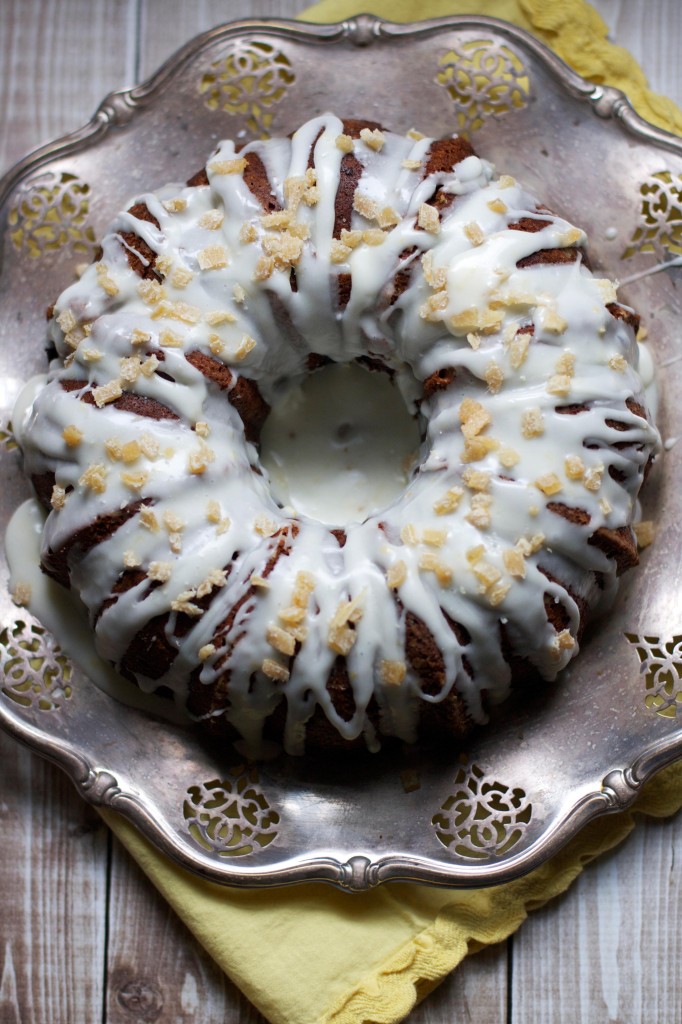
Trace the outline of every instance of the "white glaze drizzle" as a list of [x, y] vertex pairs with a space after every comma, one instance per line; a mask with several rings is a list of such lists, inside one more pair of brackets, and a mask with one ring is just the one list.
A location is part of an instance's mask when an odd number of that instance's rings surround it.
[[[587, 541], [602, 525], [613, 530], [631, 524], [645, 463], [659, 444], [656, 428], [624, 406], [628, 397], [643, 402], [633, 331], [604, 307], [616, 295], [610, 282], [598, 282], [580, 262], [517, 269], [517, 262], [541, 249], [582, 245], [585, 236], [558, 216], [538, 212], [538, 202], [512, 179], [495, 180], [490, 164], [471, 156], [447, 173], [422, 177], [410, 161], [424, 161], [432, 141], [385, 133], [378, 151], [356, 139], [353, 152], [364, 168], [357, 192], [397, 219], [377, 246], [375, 234], [340, 255], [331, 235], [341, 162], [342, 121], [328, 113], [305, 124], [291, 139], [251, 143], [238, 155], [231, 141], [222, 142], [208, 164], [209, 187], [170, 186], [139, 196], [160, 227], [121, 212], [103, 242], [103, 258], [59, 297], [51, 330], [58, 354], [45, 383], [20, 396], [13, 423], [29, 475], [54, 471], [65, 502], [44, 525], [43, 552], [56, 551], [97, 516], [110, 514], [143, 497], [151, 503], [156, 530], [139, 510], [104, 541], [71, 563], [71, 585], [95, 618], [133, 554], [144, 572], [155, 562], [169, 567], [169, 578], [150, 588], [148, 579], [124, 592], [96, 618], [98, 653], [117, 666], [140, 628], [213, 580], [212, 601], [181, 637], [174, 634], [177, 614], [172, 610], [164, 634], [178, 653], [161, 679], [137, 678], [142, 689], [169, 686], [184, 706], [191, 672], [208, 688], [229, 673], [227, 717], [256, 752], [263, 722], [284, 692], [287, 702], [286, 749], [301, 753], [307, 719], [318, 704], [342, 736], [378, 745], [365, 710], [374, 695], [381, 711], [383, 730], [413, 741], [415, 700], [441, 701], [455, 685], [475, 722], [485, 719], [481, 690], [493, 704], [508, 695], [510, 671], [500, 643], [501, 620], [514, 651], [550, 680], [577, 652], [578, 607], [568, 591], [596, 604], [594, 573], [600, 573], [606, 600], [614, 594], [616, 563]], [[343, 549], [325, 525], [305, 517], [295, 522], [276, 504], [235, 409], [184, 356], [193, 350], [208, 354], [257, 385], [268, 403], [303, 379], [311, 351], [343, 363], [367, 353], [384, 361], [413, 411], [426, 378], [445, 367], [456, 370], [456, 384], [421, 403], [425, 435], [419, 470], [397, 502], [349, 527]], [[446, 683], [436, 696], [426, 696], [405, 655], [405, 617], [409, 611], [424, 623], [441, 649]], [[179, 420], [156, 420], [87, 404], [60, 384], [87, 379], [89, 388], [120, 380], [122, 388], [164, 404]], [[279, 203], [292, 213], [288, 230], [272, 226], [244, 182], [238, 162], [250, 151], [262, 157]], [[143, 283], [130, 267], [119, 234], [132, 230], [154, 250], [164, 274], [163, 292]], [[336, 712], [326, 687], [327, 677], [347, 640], [346, 663], [357, 711], [348, 722]], [[417, 226], [420, 208], [439, 185], [456, 196], [435, 234]], [[304, 607], [295, 658], [274, 647], [272, 627], [297, 632], [283, 617], [296, 595]], [[469, 440], [489, 439], [489, 451], [466, 451], [461, 419], [466, 398], [487, 418]], [[409, 285], [392, 306], [384, 299], [403, 253], [415, 248]], [[567, 608], [571, 625], [560, 636], [546, 618], [546, 594]], [[335, 273], [352, 274], [351, 300], [343, 313], [334, 313]], [[589, 513], [589, 523], [572, 524], [547, 507], [554, 500]], [[128, 465], [112, 456], [112, 439], [119, 447], [142, 442], [145, 450]], [[507, 229], [524, 215], [548, 222], [537, 232]], [[354, 211], [352, 230], [377, 232], [377, 220]], [[523, 575], [510, 573], [508, 552], [521, 544]], [[287, 551], [270, 567], [278, 533], [287, 535]], [[530, 435], [523, 415], [531, 408], [543, 430]], [[583, 476], [567, 475], [565, 457], [582, 460]], [[546, 495], [536, 484], [551, 473], [558, 492]], [[306, 174], [310, 145], [315, 141], [316, 180]], [[463, 626], [471, 640], [460, 644], [447, 618]], [[589, 406], [577, 415], [558, 414], [555, 408], [571, 404]], [[62, 434], [70, 426], [83, 436], [70, 447]], [[534, 326], [527, 352], [517, 328]], [[235, 607], [239, 609], [226, 635], [219, 627]], [[311, 580], [311, 594], [301, 601], [301, 581]], [[621, 483], [609, 476], [610, 466], [626, 475]], [[82, 482], [95, 465], [95, 488]], [[346, 602], [351, 625], [338, 622]], [[295, 265], [297, 290], [292, 292], [290, 259]], [[163, 362], [141, 365], [161, 350]], [[292, 203], [292, 178], [300, 198]]]

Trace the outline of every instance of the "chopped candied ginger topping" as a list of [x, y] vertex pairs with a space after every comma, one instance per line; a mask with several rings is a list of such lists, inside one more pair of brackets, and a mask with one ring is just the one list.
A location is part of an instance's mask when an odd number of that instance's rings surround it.
[[497, 458], [503, 467], [510, 469], [517, 465], [520, 460], [520, 455], [516, 450], [508, 447], [504, 447], [499, 450]]
[[490, 210], [497, 213], [504, 214], [508, 212], [508, 208], [506, 204], [499, 198], [495, 198], [495, 199], [488, 201], [487, 205]]
[[212, 209], [201, 215], [198, 221], [198, 227], [209, 230], [217, 230], [221, 228], [224, 220], [224, 213], [220, 210], [216, 209]]
[[95, 403], [98, 408], [115, 401], [122, 396], [123, 391], [119, 380], [113, 380], [106, 384], [95, 388], [92, 391], [93, 398]]
[[137, 291], [139, 296], [146, 305], [154, 306], [167, 297], [167, 293], [164, 287], [158, 281], [145, 279], [139, 282], [137, 286]]
[[465, 516], [466, 520], [478, 529], [487, 529], [491, 523], [491, 513], [492, 497], [487, 493], [475, 493], [471, 496], [469, 512]]
[[174, 302], [162, 300], [151, 313], [151, 319], [156, 320], [165, 318], [170, 319], [175, 319], [188, 324], [196, 324], [201, 321], [202, 315], [200, 308], [180, 300]]
[[418, 564], [421, 571], [434, 573], [440, 585], [444, 587], [449, 586], [453, 577], [452, 569], [443, 562], [433, 553], [428, 552], [422, 554], [419, 558]]
[[12, 600], [15, 605], [22, 607], [29, 605], [32, 595], [32, 589], [30, 583], [22, 581], [18, 581], [14, 586], [11, 593]]
[[81, 443], [83, 436], [82, 431], [74, 425], [70, 424], [65, 427], [62, 432], [62, 436], [68, 447], [75, 448]]
[[600, 489], [605, 468], [603, 464], [598, 464], [598, 465], [588, 468], [585, 472], [583, 479], [583, 484], [586, 489], [590, 491], [595, 492]]
[[137, 328], [136, 328], [131, 332], [130, 341], [132, 347], [137, 347], [149, 344], [151, 341], [151, 334], [147, 331]]
[[541, 549], [545, 541], [545, 537], [543, 533], [538, 533], [529, 538], [523, 537], [518, 540], [515, 546], [517, 550], [521, 552], [524, 557], [528, 557]]
[[559, 335], [563, 334], [566, 330], [568, 326], [568, 321], [560, 315], [553, 306], [547, 306], [544, 311], [542, 322], [542, 326], [547, 333]]
[[276, 682], [287, 682], [290, 676], [289, 670], [279, 662], [269, 658], [265, 658], [262, 663], [261, 668], [264, 675]]
[[231, 311], [218, 309], [207, 312], [204, 317], [206, 323], [210, 326], [215, 327], [227, 324], [235, 323], [237, 319], [235, 315]]
[[418, 533], [413, 523], [407, 523], [401, 528], [400, 537], [403, 543], [407, 546], [415, 546], [418, 542]]
[[404, 680], [406, 676], [406, 664], [401, 661], [383, 659], [380, 663], [380, 675], [383, 682], [387, 685], [400, 685]]
[[169, 510], [168, 510], [163, 513], [162, 519], [164, 527], [168, 532], [180, 532], [186, 528], [186, 521], [175, 513]]
[[581, 457], [576, 455], [566, 455], [564, 462], [564, 467], [566, 478], [573, 480], [580, 480], [584, 477], [586, 469], [585, 465]]
[[613, 370], [620, 373], [624, 373], [628, 367], [628, 363], [622, 354], [618, 354], [611, 357], [608, 361], [609, 367]]
[[91, 347], [84, 347], [80, 349], [78, 356], [83, 362], [88, 363], [99, 362], [103, 357], [103, 353], [99, 350], [90, 346]]
[[353, 200], [353, 208], [362, 216], [369, 220], [376, 220], [380, 210], [378, 204], [368, 196], [360, 192], [356, 191]]
[[255, 339], [248, 335], [244, 335], [234, 354], [235, 361], [241, 361], [247, 357], [252, 350], [256, 347], [257, 343]]
[[106, 489], [106, 479], [108, 470], [104, 464], [98, 463], [89, 466], [82, 475], [79, 480], [79, 485], [95, 493], [102, 494]]
[[537, 478], [534, 483], [539, 490], [547, 496], [551, 496], [561, 491], [563, 486], [559, 478], [556, 473], [550, 472]]
[[199, 649], [198, 653], [198, 657], [201, 662], [207, 661], [217, 650], [216, 646], [212, 642], [204, 645]]
[[451, 488], [440, 498], [433, 503], [433, 511], [438, 515], [446, 515], [453, 512], [458, 508], [464, 493], [462, 488], [456, 486]]
[[157, 257], [155, 268], [164, 278], [169, 274], [173, 263], [171, 256], [166, 254]]
[[97, 282], [100, 287], [108, 296], [113, 297], [119, 293], [119, 288], [114, 279], [110, 276], [108, 267], [103, 263], [97, 263], [96, 268]]
[[387, 571], [386, 578], [389, 589], [398, 590], [405, 582], [407, 578], [407, 567], [405, 562], [401, 560], [391, 565]]
[[214, 568], [210, 570], [208, 574], [196, 589], [196, 596], [200, 599], [210, 594], [215, 589], [220, 589], [226, 585], [227, 579], [227, 570]]
[[258, 515], [254, 522], [254, 527], [255, 532], [264, 537], [271, 537], [276, 533], [278, 528], [276, 522], [264, 515]]
[[171, 277], [170, 282], [173, 287], [179, 289], [184, 289], [193, 280], [194, 276], [193, 272], [187, 268], [183, 267], [177, 267], [174, 271]]
[[482, 404], [470, 398], [465, 398], [460, 405], [459, 410], [459, 417], [461, 426], [461, 430], [465, 437], [469, 438], [474, 437], [486, 429], [492, 421], [492, 417]]
[[344, 153], [349, 153], [353, 152], [354, 144], [352, 137], [346, 134], [339, 134], [335, 141], [336, 147]]
[[410, 128], [406, 133], [406, 137], [407, 137], [415, 141], [419, 141], [425, 138], [426, 136], [418, 130], [414, 128]]
[[653, 543], [656, 533], [656, 526], [652, 520], [643, 520], [633, 525], [638, 547], [641, 549], [645, 548]]
[[427, 527], [422, 532], [422, 542], [433, 547], [443, 547], [447, 540], [448, 532], [446, 529], [440, 529], [431, 527]]
[[246, 222], [240, 227], [239, 240], [242, 244], [251, 244], [257, 241], [259, 236], [256, 226], [250, 222]]
[[176, 599], [171, 601], [171, 610], [180, 613], [193, 617], [198, 617], [202, 615], [202, 611], [201, 607], [191, 601], [196, 595], [195, 589], [190, 589], [179, 594]]
[[564, 374], [570, 377], [574, 375], [575, 371], [575, 355], [567, 349], [561, 355], [556, 364], [556, 370], [558, 374]]
[[484, 545], [481, 544], [469, 549], [466, 552], [466, 556], [467, 562], [471, 565], [475, 565], [483, 556], [486, 550]]
[[571, 376], [564, 374], [553, 374], [550, 378], [547, 384], [547, 392], [558, 397], [565, 397], [570, 394], [571, 386]]
[[418, 227], [431, 234], [438, 234], [440, 231], [440, 218], [437, 210], [432, 206], [426, 203], [422, 203], [419, 208], [417, 220]]
[[497, 184], [500, 189], [506, 189], [515, 186], [516, 182], [512, 176], [508, 175], [501, 175], [498, 180]]
[[422, 255], [421, 262], [425, 279], [430, 287], [437, 291], [443, 291], [447, 286], [447, 271], [445, 267], [434, 268], [433, 263], [433, 254], [430, 249]]
[[140, 519], [141, 525], [152, 532], [157, 532], [159, 529], [159, 523], [155, 514], [151, 508], [143, 507], [140, 511]]
[[530, 334], [518, 332], [514, 336], [509, 345], [509, 361], [513, 369], [518, 370], [522, 366], [526, 359], [530, 343]]
[[522, 551], [517, 547], [503, 551], [503, 562], [507, 573], [511, 576], [519, 578], [525, 578], [526, 572], [525, 560]]
[[296, 212], [302, 200], [307, 186], [304, 177], [292, 176], [284, 180], [284, 195], [287, 208], [293, 213]]
[[494, 394], [498, 393], [502, 386], [504, 379], [504, 374], [500, 366], [492, 359], [486, 367], [484, 374], [484, 378], [490, 392]]
[[243, 174], [247, 166], [247, 159], [242, 157], [233, 159], [221, 160], [214, 160], [208, 166], [208, 171], [215, 175]]
[[208, 343], [211, 353], [216, 356], [220, 356], [224, 352], [225, 346], [224, 340], [218, 334], [212, 333], [208, 337]]
[[407, 170], [412, 171], [420, 171], [424, 163], [420, 160], [416, 159], [405, 158], [401, 163], [401, 167]]
[[141, 560], [137, 554], [129, 549], [123, 552], [123, 563], [124, 567], [130, 569], [139, 567], [141, 564]]
[[188, 464], [189, 472], [194, 475], [202, 475], [208, 468], [209, 464], [215, 460], [215, 452], [200, 439], [200, 447], [189, 453]]
[[482, 471], [467, 467], [462, 474], [462, 479], [466, 487], [477, 492], [486, 492], [490, 490], [491, 476], [489, 472]]
[[273, 269], [287, 269], [297, 264], [300, 260], [303, 249], [303, 241], [290, 232], [286, 231], [276, 235], [266, 236], [262, 241], [263, 250], [266, 258], [272, 260]]
[[465, 235], [474, 247], [482, 245], [485, 239], [484, 233], [480, 226], [477, 222], [471, 222], [464, 226]]
[[135, 472], [120, 472], [120, 478], [122, 483], [132, 491], [139, 492], [145, 487], [149, 479], [149, 473], [144, 471], [139, 471]]
[[363, 242], [370, 246], [377, 246], [383, 244], [387, 236], [385, 231], [380, 228], [375, 229], [368, 229], [363, 231]]
[[163, 200], [162, 205], [167, 212], [172, 214], [184, 212], [186, 209], [188, 204], [186, 199], [182, 197], [175, 197], [168, 200]]
[[78, 326], [78, 322], [71, 309], [66, 308], [56, 318], [57, 323], [65, 335], [70, 333]]
[[161, 583], [165, 583], [170, 580], [172, 573], [172, 563], [165, 561], [150, 561], [147, 573], [148, 578]]
[[295, 653], [296, 642], [294, 637], [291, 633], [276, 625], [270, 625], [267, 630], [266, 637], [269, 644], [277, 650], [286, 655], [290, 656]]
[[464, 450], [461, 456], [463, 462], [468, 463], [479, 461], [486, 458], [488, 454], [499, 449], [501, 443], [494, 438], [483, 436], [477, 436], [472, 438], [466, 438]]
[[170, 329], [162, 329], [159, 334], [159, 343], [162, 348], [178, 348], [183, 346], [183, 339]]
[[380, 151], [383, 147], [385, 143], [385, 137], [383, 133], [380, 129], [375, 129], [363, 128], [360, 132], [360, 138], [364, 144], [374, 151]]
[[327, 642], [329, 647], [337, 653], [343, 655], [347, 655], [355, 644], [356, 636], [354, 625], [362, 618], [363, 612], [362, 606], [363, 595], [358, 595], [353, 600], [340, 602], [332, 619], [329, 626]]
[[524, 411], [521, 418], [522, 429], [522, 433], [525, 438], [529, 439], [541, 436], [545, 433], [545, 426], [543, 413], [539, 407], [533, 407]]
[[233, 297], [235, 302], [240, 305], [244, 303], [246, 299], [246, 292], [244, 288], [239, 283], [235, 283], [233, 287]]
[[210, 270], [221, 269], [227, 266], [229, 262], [229, 255], [227, 249], [223, 246], [219, 244], [215, 244], [206, 247], [198, 252], [197, 258], [200, 269], [206, 271]]
[[555, 658], [561, 658], [561, 651], [569, 651], [576, 647], [576, 641], [568, 629], [564, 629], [558, 633], [552, 642], [552, 648]]
[[64, 488], [56, 484], [52, 488], [50, 503], [52, 508], [57, 511], [61, 510], [64, 506], [66, 501], [66, 492]]
[[350, 230], [343, 228], [341, 231], [340, 241], [342, 245], [346, 246], [351, 249], [353, 249], [360, 245], [363, 240], [363, 232], [359, 230]]
[[335, 239], [332, 241], [330, 249], [330, 259], [333, 264], [340, 264], [346, 262], [352, 251], [350, 247]]

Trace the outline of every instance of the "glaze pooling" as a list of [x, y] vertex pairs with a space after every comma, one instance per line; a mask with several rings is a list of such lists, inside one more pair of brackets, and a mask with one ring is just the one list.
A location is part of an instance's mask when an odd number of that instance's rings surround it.
[[[50, 333], [59, 353], [45, 382], [20, 400], [14, 423], [29, 475], [54, 474], [57, 488], [43, 534], [43, 560], [98, 517], [133, 509], [110, 536], [69, 560], [70, 583], [91, 613], [99, 654], [131, 674], [143, 690], [170, 687], [181, 705], [209, 695], [204, 717], [224, 716], [257, 752], [264, 721], [285, 697], [284, 747], [295, 754], [304, 750], [306, 722], [318, 705], [341, 737], [379, 744], [367, 709], [376, 702], [383, 731], [409, 741], [416, 738], [419, 701], [438, 704], [457, 691], [472, 722], [485, 721], [485, 706], [508, 696], [511, 653], [551, 680], [577, 652], [582, 610], [614, 595], [618, 563], [591, 540], [601, 530], [628, 530], [646, 465], [658, 445], [657, 432], [645, 416], [633, 327], [606, 307], [616, 301], [614, 285], [591, 275], [580, 255], [586, 236], [476, 156], [466, 156], [448, 172], [423, 173], [434, 140], [391, 134], [351, 140], [361, 170], [349, 232], [334, 232], [336, 199], [343, 170], [345, 123], [328, 113], [305, 124], [292, 138], [251, 143], [239, 152], [225, 140], [208, 161], [206, 186], [173, 185], [136, 197], [157, 223], [121, 212], [102, 243], [102, 258], [58, 298]], [[310, 354], [344, 364], [367, 355], [383, 364], [424, 429], [418, 470], [397, 501], [346, 528], [343, 546], [325, 524], [278, 507], [235, 404], [240, 381], [253, 381], [268, 404], [306, 377]], [[441, 651], [443, 679], [432, 694], [407, 652], [409, 615], [421, 622]], [[132, 669], [125, 659], [140, 632], [161, 618], [166, 657], [160, 676]], [[273, 212], [267, 214], [243, 177], [249, 154], [257, 154], [269, 174]], [[155, 255], [146, 281], [133, 272], [121, 235], [132, 231]], [[353, 709], [340, 712], [326, 685], [340, 658], [345, 659]], [[157, 420], [116, 407], [119, 395], [137, 395], [161, 405], [170, 415]], [[220, 391], [199, 368], [198, 353], [229, 369], [229, 384]], [[535, 253], [562, 249], [571, 261], [523, 265]], [[546, 602], [561, 604], [565, 620], [558, 629], [548, 618]], [[336, 299], [341, 275], [350, 275], [350, 297], [344, 308]], [[435, 374], [455, 375], [449, 386], [425, 387]], [[396, 270], [410, 272], [403, 291], [395, 291]], [[139, 578], [124, 590], [119, 582], [133, 570]], [[580, 517], [557, 514], [556, 505], [581, 511]], [[434, 221], [436, 194], [448, 197]], [[531, 217], [534, 230], [513, 228]]]

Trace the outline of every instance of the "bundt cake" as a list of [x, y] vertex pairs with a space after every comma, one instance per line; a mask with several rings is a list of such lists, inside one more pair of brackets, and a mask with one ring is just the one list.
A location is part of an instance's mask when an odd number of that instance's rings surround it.
[[[636, 314], [618, 302], [612, 281], [592, 275], [583, 232], [543, 206], [509, 175], [497, 176], [464, 138], [431, 139], [414, 130], [396, 135], [373, 123], [325, 115], [306, 122], [292, 137], [220, 146], [189, 182], [140, 195], [112, 222], [97, 259], [48, 311], [55, 357], [45, 382], [15, 427], [28, 473], [47, 512], [42, 545], [42, 570], [77, 593], [88, 610], [99, 653], [144, 690], [169, 693], [212, 733], [243, 741], [257, 754], [263, 737], [275, 737], [294, 755], [312, 747], [379, 746], [379, 737], [462, 737], [530, 673], [551, 680], [576, 654], [588, 614], [614, 595], [617, 576], [639, 560], [632, 527], [638, 490], [658, 444], [637, 371]], [[354, 364], [387, 375], [420, 425], [422, 445], [404, 490], [394, 502], [357, 522], [323, 523], [276, 502], [259, 456], [259, 435], [271, 409], [293, 386], [332, 363]]]

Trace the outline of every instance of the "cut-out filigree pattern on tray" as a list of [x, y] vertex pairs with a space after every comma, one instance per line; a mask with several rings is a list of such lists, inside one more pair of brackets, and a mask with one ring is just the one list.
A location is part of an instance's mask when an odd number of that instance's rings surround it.
[[621, 258], [626, 259], [638, 253], [654, 253], [663, 258], [682, 255], [682, 175], [673, 175], [670, 171], [662, 170], [651, 175], [641, 186], [640, 225], [635, 229], [629, 244]]
[[94, 229], [87, 223], [90, 207], [90, 186], [71, 173], [49, 171], [25, 183], [18, 192], [8, 214], [9, 235], [16, 250], [37, 259], [67, 248], [73, 253], [91, 258], [96, 241]]
[[201, 79], [199, 88], [208, 109], [224, 111], [232, 115], [240, 115], [246, 118], [246, 125], [256, 137], [265, 138], [269, 136], [274, 115], [269, 109], [280, 101], [295, 78], [290, 61], [284, 54], [265, 41], [239, 41], [226, 57], [212, 63]]
[[436, 81], [446, 89], [456, 108], [456, 127], [461, 134], [470, 134], [480, 128], [484, 121], [491, 116], [499, 116], [527, 106], [530, 87], [528, 73], [520, 57], [507, 45], [487, 39], [478, 39], [464, 42], [450, 49], [439, 57]]
[[258, 775], [254, 767], [239, 766], [230, 770], [225, 778], [213, 780], [189, 787], [183, 807], [183, 814], [190, 834], [196, 842], [206, 850], [224, 858], [242, 857], [250, 855], [270, 845], [276, 838], [278, 833], [276, 828], [280, 820], [279, 814], [272, 809], [259, 783]]
[[507, 785], [494, 778], [479, 765], [465, 763], [460, 766], [454, 780], [454, 789], [431, 820], [438, 840], [454, 854], [467, 859], [482, 860], [508, 853], [520, 840], [532, 818], [532, 807], [523, 789]]
[[1, 693], [23, 708], [33, 708], [43, 711], [58, 711], [72, 695], [71, 679], [73, 670], [70, 662], [43, 628], [34, 624], [30, 625], [20, 620], [2, 630], [0, 634], [0, 671], [3, 680]]
[[8, 451], [16, 450], [18, 446], [14, 436], [11, 422], [8, 421], [7, 423], [0, 427], [0, 448], [3, 448]]
[[654, 635], [641, 636], [625, 633], [626, 638], [636, 649], [640, 662], [640, 671], [645, 677], [645, 694], [644, 703], [647, 708], [666, 718], [675, 718], [682, 705], [682, 635], [675, 636], [667, 642]]

